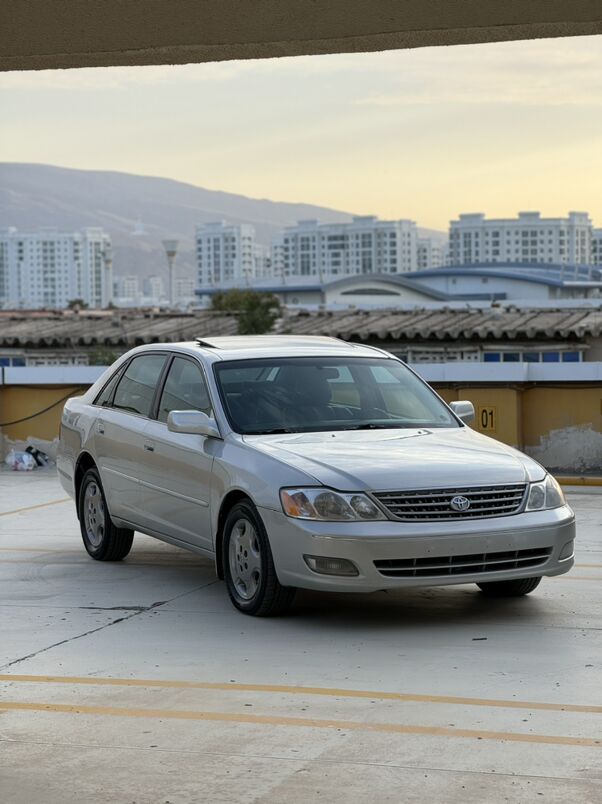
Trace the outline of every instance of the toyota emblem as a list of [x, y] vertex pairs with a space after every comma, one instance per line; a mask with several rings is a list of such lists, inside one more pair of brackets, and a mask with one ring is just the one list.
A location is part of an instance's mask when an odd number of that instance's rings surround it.
[[450, 503], [450, 507], [455, 511], [459, 512], [463, 512], [467, 511], [470, 507], [470, 500], [464, 496], [460, 495], [456, 495], [451, 499]]

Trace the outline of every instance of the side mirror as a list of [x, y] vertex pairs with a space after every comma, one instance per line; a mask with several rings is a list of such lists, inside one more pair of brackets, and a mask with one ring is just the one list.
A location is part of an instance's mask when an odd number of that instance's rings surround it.
[[472, 402], [465, 400], [463, 401], [453, 401], [449, 403], [452, 410], [465, 424], [470, 424], [475, 418], [475, 410]]
[[174, 410], [168, 414], [167, 425], [169, 431], [186, 434], [197, 434], [215, 438], [221, 438], [217, 423], [205, 413], [195, 410], [182, 410], [178, 411]]

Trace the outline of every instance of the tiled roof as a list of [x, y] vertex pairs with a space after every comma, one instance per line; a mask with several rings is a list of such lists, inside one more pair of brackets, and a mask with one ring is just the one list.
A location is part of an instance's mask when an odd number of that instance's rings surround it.
[[[488, 307], [483, 309], [417, 308], [409, 310], [350, 310], [311, 312], [289, 310], [273, 329], [276, 334], [327, 335], [349, 340], [403, 340], [520, 339], [585, 338], [602, 336], [602, 306], [597, 308], [525, 309]], [[205, 311], [192, 314], [94, 313], [66, 314], [12, 313], [0, 311], [0, 346], [33, 348], [96, 347], [102, 346], [127, 348], [148, 343], [185, 341], [200, 337], [237, 334], [237, 319], [235, 315]]]
[[92, 314], [31, 316], [26, 313], [15, 313], [10, 316], [5, 313], [0, 316], [0, 345], [6, 347], [27, 347], [32, 348], [78, 346], [82, 347], [105, 346], [130, 348], [139, 345], [156, 342], [172, 342], [192, 340], [197, 337], [213, 335], [231, 335], [237, 333], [237, 316], [208, 312], [191, 315], [149, 314]]
[[525, 309], [492, 307], [484, 309], [450, 309], [376, 310], [364, 311], [360, 310], [332, 311], [309, 313], [304, 311], [290, 312], [278, 326], [278, 331], [283, 333], [328, 335], [348, 340], [444, 340], [502, 338], [517, 339], [598, 337], [602, 332], [602, 307], [574, 309]]

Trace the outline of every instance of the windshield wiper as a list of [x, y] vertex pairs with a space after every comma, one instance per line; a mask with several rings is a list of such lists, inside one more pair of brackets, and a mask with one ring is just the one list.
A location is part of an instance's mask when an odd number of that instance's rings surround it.
[[413, 426], [411, 425], [399, 423], [395, 424], [381, 424], [370, 422], [371, 423], [366, 423], [349, 427], [345, 427], [340, 429], [347, 430], [358, 430], [381, 429], [386, 429], [409, 428]]
[[289, 434], [299, 432], [299, 431], [294, 430], [286, 428], [275, 428], [273, 429], [264, 430], [258, 431], [254, 431], [246, 433], [246, 435], [256, 435], [279, 434]]

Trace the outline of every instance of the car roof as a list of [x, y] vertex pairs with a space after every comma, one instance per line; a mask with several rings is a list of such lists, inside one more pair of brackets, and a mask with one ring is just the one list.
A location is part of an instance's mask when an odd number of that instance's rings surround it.
[[379, 349], [361, 344], [345, 342], [339, 339], [322, 336], [272, 335], [249, 335], [247, 336], [231, 336], [205, 337], [192, 341], [173, 343], [155, 343], [139, 348], [140, 351], [167, 349], [202, 355], [212, 361], [277, 357], [327, 356], [365, 356], [386, 355]]

